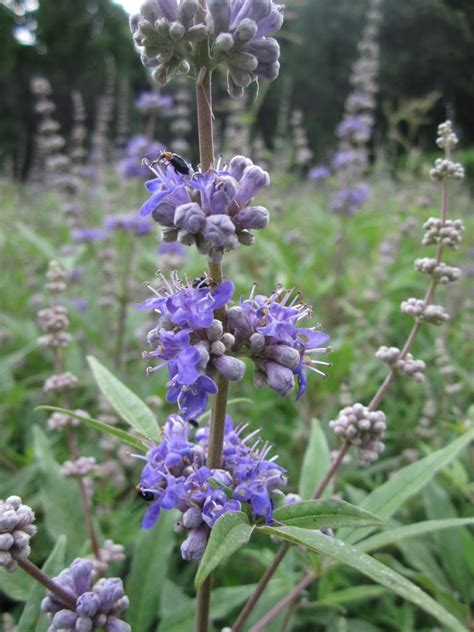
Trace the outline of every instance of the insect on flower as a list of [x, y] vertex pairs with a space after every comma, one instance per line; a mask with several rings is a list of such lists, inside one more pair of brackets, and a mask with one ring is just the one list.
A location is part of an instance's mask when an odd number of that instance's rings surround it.
[[189, 175], [190, 171], [190, 167], [188, 163], [179, 155], [169, 151], [163, 151], [160, 156], [159, 160], [163, 160], [167, 162], [173, 166], [176, 172], [185, 175]]
[[155, 495], [152, 491], [146, 490], [140, 487], [140, 485], [138, 485], [134, 488], [137, 490], [137, 494], [139, 498], [140, 498], [146, 502], [151, 502], [155, 500]]

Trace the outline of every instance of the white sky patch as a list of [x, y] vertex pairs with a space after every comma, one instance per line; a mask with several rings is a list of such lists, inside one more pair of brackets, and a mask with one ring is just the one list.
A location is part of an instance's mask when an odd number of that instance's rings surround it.
[[120, 5], [124, 7], [125, 10], [129, 13], [137, 13], [140, 8], [144, 1], [145, 0], [114, 0], [115, 3]]

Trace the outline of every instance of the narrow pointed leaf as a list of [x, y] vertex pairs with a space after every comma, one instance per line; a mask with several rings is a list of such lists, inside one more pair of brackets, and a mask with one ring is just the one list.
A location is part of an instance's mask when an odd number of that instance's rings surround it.
[[412, 582], [379, 561], [337, 538], [326, 536], [317, 531], [310, 531], [294, 527], [262, 527], [258, 529], [262, 532], [276, 536], [298, 545], [304, 546], [311, 550], [328, 556], [359, 571], [379, 584], [388, 588], [403, 598], [413, 603], [440, 621], [446, 628], [455, 632], [466, 632], [466, 628], [454, 617], [433, 599]]
[[37, 406], [36, 410], [48, 410], [62, 413], [75, 418], [87, 425], [104, 433], [106, 433], [120, 440], [121, 442], [126, 443], [142, 451], [146, 451], [146, 447], [143, 442], [125, 431], [105, 423], [96, 419], [77, 414], [75, 411], [47, 405]]
[[286, 525], [309, 529], [334, 528], [349, 526], [357, 526], [382, 525], [383, 521], [375, 515], [356, 506], [344, 501], [329, 499], [324, 500], [315, 500], [305, 501], [281, 507], [273, 512], [273, 517], [275, 521], [283, 523]]
[[[45, 589], [41, 584], [35, 583], [32, 588], [27, 602], [25, 606], [18, 624], [18, 629], [24, 632], [33, 632], [46, 630], [49, 626], [49, 623], [43, 614], [44, 621], [37, 623], [41, 613], [40, 606], [42, 600], [45, 596]], [[65, 565], [66, 543], [66, 536], [63, 535], [58, 538], [54, 548], [42, 568], [43, 572], [50, 577], [55, 577], [62, 571]]]
[[388, 530], [370, 537], [364, 540], [357, 545], [358, 549], [364, 552], [368, 552], [390, 545], [395, 544], [407, 538], [417, 537], [444, 529], [474, 525], [474, 518], [460, 518], [458, 519], [445, 519], [425, 521]]
[[92, 356], [88, 356], [88, 361], [97, 383], [102, 392], [111, 405], [120, 416], [133, 428], [145, 436], [159, 442], [160, 440], [160, 431], [155, 416], [149, 407], [133, 392], [96, 359]]
[[137, 535], [133, 551], [131, 567], [127, 577], [126, 593], [130, 601], [130, 605], [127, 611], [127, 619], [133, 630], [149, 630], [152, 623], [158, 618], [164, 582], [168, 572], [169, 562], [176, 539], [173, 527], [176, 517], [173, 512], [163, 512], [158, 522], [154, 528], [149, 530], [140, 530]]
[[[311, 499], [323, 478], [331, 463], [330, 456], [330, 452], [326, 437], [318, 419], [313, 419], [312, 421], [310, 438], [305, 453], [300, 478], [298, 492], [303, 500]], [[333, 485], [332, 481], [324, 490], [322, 498], [329, 496], [332, 493]]]
[[220, 517], [216, 522], [212, 528], [210, 537], [202, 559], [198, 568], [195, 580], [195, 587], [198, 588], [208, 576], [223, 560], [227, 558], [249, 541], [254, 528], [249, 522], [247, 517], [244, 513], [238, 512], [230, 512]]
[[[447, 446], [402, 469], [368, 495], [362, 503], [361, 507], [376, 514], [385, 520], [394, 515], [407, 499], [419, 492], [438, 472], [449, 464], [465, 446], [469, 444], [474, 438], [474, 428], [472, 428]], [[356, 530], [343, 530], [337, 535], [342, 539], [353, 543], [358, 541], [372, 532], [372, 528]]]

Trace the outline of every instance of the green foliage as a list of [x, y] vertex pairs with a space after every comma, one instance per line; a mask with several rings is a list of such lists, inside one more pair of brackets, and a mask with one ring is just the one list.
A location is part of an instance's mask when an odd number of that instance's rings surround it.
[[[307, 448], [306, 449], [301, 469], [298, 492], [302, 499], [306, 500], [312, 498], [330, 465], [330, 453], [328, 444], [323, 430], [321, 424], [316, 418], [311, 421], [311, 432]], [[333, 487], [332, 480], [323, 493], [323, 498], [331, 495]]]
[[104, 395], [115, 410], [130, 426], [144, 436], [159, 442], [160, 438], [159, 428], [154, 414], [146, 404], [107, 369], [93, 356], [89, 356], [88, 361], [98, 385]]
[[383, 524], [382, 520], [372, 513], [359, 508], [344, 501], [328, 499], [326, 500], [315, 500], [286, 505], [275, 510], [273, 516], [275, 520], [289, 526], [296, 526], [301, 528], [314, 529], [347, 527], [378, 526]]
[[208, 576], [221, 562], [229, 557], [243, 546], [250, 540], [254, 527], [250, 525], [246, 514], [239, 512], [232, 512], [223, 515], [216, 522], [212, 528], [207, 547], [201, 560], [195, 578], [195, 587], [198, 588]]
[[400, 596], [416, 605], [435, 617], [449, 629], [458, 632], [463, 632], [467, 629], [435, 601], [414, 584], [377, 560], [363, 553], [349, 544], [341, 540], [326, 536], [316, 531], [311, 531], [294, 527], [285, 526], [283, 527], [261, 527], [260, 530], [270, 535], [275, 535], [295, 544], [307, 547], [311, 550], [328, 556], [340, 562], [348, 565], [366, 575], [378, 583], [388, 588]]

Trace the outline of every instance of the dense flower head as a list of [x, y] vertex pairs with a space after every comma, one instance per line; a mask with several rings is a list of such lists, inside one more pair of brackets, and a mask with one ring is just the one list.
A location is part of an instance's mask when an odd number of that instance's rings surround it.
[[125, 158], [119, 162], [117, 170], [120, 176], [124, 178], [133, 178], [146, 179], [149, 174], [148, 168], [142, 164], [144, 158], [151, 160], [157, 159], [165, 147], [160, 143], [149, 139], [143, 135], [135, 135], [129, 141], [126, 147], [125, 154]]
[[198, 0], [148, 0], [130, 20], [130, 26], [135, 42], [140, 49], [142, 63], [151, 70], [153, 79], [162, 86], [176, 73], [187, 74], [196, 61], [196, 45], [208, 37], [210, 50], [210, 62], [212, 69], [223, 63], [228, 67], [228, 91], [231, 96], [238, 97], [249, 84], [259, 78], [274, 80], [279, 72], [279, 46], [276, 40], [267, 36], [281, 29], [283, 21], [282, 7], [269, 0], [209, 0], [203, 23], [198, 11], [199, 5]]
[[205, 276], [192, 282], [188, 279], [181, 281], [176, 273], [172, 273], [170, 281], [161, 275], [162, 285], [158, 290], [150, 287], [154, 295], [143, 304], [142, 309], [154, 309], [159, 315], [158, 324], [147, 334], [148, 342], [155, 350], [143, 354], [149, 358], [159, 358], [162, 362], [148, 371], [152, 372], [164, 366], [168, 368], [170, 379], [167, 385], [167, 401], [178, 404], [179, 409], [184, 418], [191, 419], [199, 415], [205, 410], [209, 394], [217, 393], [217, 387], [212, 377], [216, 372], [233, 381], [242, 379], [246, 365], [240, 360], [226, 354], [234, 341], [232, 336], [224, 332], [221, 322], [215, 318], [216, 310], [223, 308], [231, 301], [234, 289], [232, 281], [225, 281], [213, 287]]
[[91, 560], [77, 558], [54, 579], [55, 583], [68, 592], [76, 601], [75, 609], [71, 610], [58, 600], [57, 596], [48, 591], [41, 605], [42, 611], [48, 613], [52, 616], [51, 624], [48, 630], [62, 632], [84, 630], [104, 630], [108, 632], [131, 632], [130, 625], [120, 620], [120, 615], [129, 605], [128, 599], [125, 595], [121, 578], [103, 578], [94, 583], [94, 566]]
[[29, 506], [22, 504], [21, 497], [12, 495], [5, 499], [0, 499], [0, 567], [4, 567], [8, 572], [12, 572], [16, 570], [19, 561], [24, 560], [29, 557], [31, 551], [30, 546], [30, 538], [36, 533], [35, 518], [35, 514]]
[[337, 136], [355, 144], [365, 143], [369, 140], [371, 133], [371, 126], [369, 120], [362, 116], [350, 115], [346, 115], [342, 122], [337, 126], [336, 131]]
[[245, 88], [253, 81], [260, 78], [272, 81], [278, 76], [280, 66], [278, 61], [280, 53], [278, 41], [268, 35], [279, 30], [283, 22], [283, 8], [270, 0], [251, 1], [247, 0], [210, 0], [208, 4], [209, 8], [208, 24], [212, 41], [211, 54], [216, 63], [226, 63], [228, 70], [228, 92], [233, 97], [241, 97]]
[[258, 193], [269, 186], [270, 180], [268, 173], [244, 156], [236, 156], [221, 170], [220, 165], [205, 172], [197, 172], [186, 174], [178, 172], [173, 165], [162, 161], [149, 165], [156, 178], [146, 183], [146, 187], [152, 194], [141, 210], [142, 217], [150, 214], [162, 227], [164, 241], [176, 241], [188, 245], [195, 244], [201, 253], [206, 254], [212, 261], [220, 261], [224, 252], [232, 250], [242, 243], [247, 245], [253, 243], [254, 237], [251, 231], [265, 228], [269, 220], [269, 214], [266, 208], [259, 206], [252, 206], [252, 200]]
[[241, 298], [239, 305], [231, 308], [227, 317], [229, 330], [235, 337], [234, 350], [252, 358], [256, 367], [254, 382], [258, 389], [266, 384], [281, 396], [291, 395], [297, 382], [297, 400], [305, 392], [307, 383], [306, 371], [312, 371], [327, 377], [317, 366], [329, 366], [329, 363], [311, 358], [313, 354], [326, 354], [331, 350], [326, 344], [329, 339], [328, 335], [314, 327], [299, 327], [299, 320], [313, 315], [310, 306], [299, 303], [299, 294], [293, 296], [293, 292], [279, 286], [270, 296], [256, 295], [254, 287], [248, 299]]
[[139, 96], [136, 102], [136, 107], [142, 114], [149, 115], [169, 115], [172, 113], [174, 105], [173, 98], [169, 95], [163, 95], [158, 92], [152, 92], [142, 92]]
[[178, 509], [183, 514], [178, 524], [179, 530], [186, 532], [187, 536], [181, 547], [183, 559], [198, 559], [202, 556], [207, 540], [208, 533], [219, 517], [228, 512], [247, 511], [255, 518], [263, 518], [267, 523], [271, 522], [273, 509], [272, 492], [282, 489], [286, 484], [285, 470], [275, 462], [276, 457], [267, 459], [271, 446], [264, 444], [256, 437], [258, 430], [244, 437], [247, 423], [235, 429], [230, 417], [226, 417], [221, 469], [210, 469], [205, 465], [208, 447], [209, 427], [197, 430], [194, 442], [189, 439], [190, 425], [179, 415], [169, 415], [162, 431], [162, 442], [158, 445], [152, 443], [146, 457], [140, 457], [146, 461], [139, 484], [140, 494], [151, 502], [141, 526], [148, 529], [154, 526], [162, 510]]
[[115, 214], [107, 216], [104, 221], [104, 227], [110, 231], [121, 231], [133, 233], [137, 236], [143, 236], [149, 234], [153, 229], [153, 225], [149, 218], [139, 216], [135, 213], [129, 214]]

